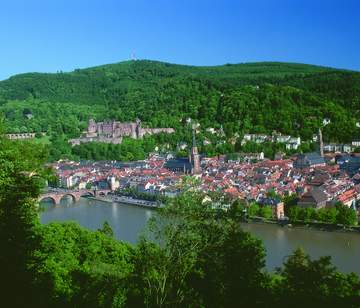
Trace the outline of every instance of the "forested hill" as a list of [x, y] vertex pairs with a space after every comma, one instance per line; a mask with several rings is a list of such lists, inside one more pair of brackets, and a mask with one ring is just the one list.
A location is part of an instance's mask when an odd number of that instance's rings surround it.
[[61, 101], [77, 103], [102, 103], [106, 101], [117, 103], [117, 99], [124, 94], [135, 90], [153, 86], [161, 88], [172, 82], [202, 81], [208, 86], [212, 86], [221, 89], [251, 84], [261, 85], [265, 83], [294, 84], [300, 79], [307, 77], [302, 87], [311, 87], [314, 75], [317, 79], [340, 77], [350, 78], [357, 75], [357, 73], [316, 66], [302, 64], [271, 62], [236, 64], [228, 64], [221, 66], [198, 67], [172, 64], [154, 61], [140, 60], [142, 61], [129, 61], [83, 69], [77, 69], [73, 72], [52, 74], [44, 73], [29, 73], [17, 75], [0, 82], [0, 95], [6, 99], [26, 99], [30, 96], [37, 98], [55, 101]]
[[[63, 135], [67, 138], [78, 136], [85, 127], [87, 120], [91, 117], [100, 120], [111, 118], [123, 121], [133, 120], [138, 117], [147, 125], [159, 127], [175, 127], [179, 133], [172, 139], [173, 143], [184, 139], [184, 119], [190, 117], [199, 121], [202, 128], [213, 127], [218, 128], [223, 127], [227, 141], [234, 137], [248, 132], [261, 133], [270, 133], [276, 131], [301, 137], [308, 141], [321, 125], [324, 118], [329, 118], [332, 122], [324, 128], [325, 141], [348, 142], [360, 136], [360, 131], [355, 124], [360, 121], [360, 73], [304, 64], [269, 62], [237, 64], [228, 64], [220, 66], [202, 67], [178, 65], [153, 61], [142, 60], [124, 62], [77, 70], [66, 73], [60, 72], [55, 74], [31, 73], [17, 75], [0, 82], [0, 112], [4, 113], [9, 132], [45, 131], [55, 135]], [[32, 119], [23, 115], [32, 113]], [[200, 135], [198, 139], [210, 137]]]

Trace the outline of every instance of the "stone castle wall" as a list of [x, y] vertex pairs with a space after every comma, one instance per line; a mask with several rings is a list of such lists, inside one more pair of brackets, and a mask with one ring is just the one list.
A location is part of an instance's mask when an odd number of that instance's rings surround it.
[[147, 134], [151, 135], [154, 134], [162, 133], [166, 133], [171, 134], [169, 133], [173, 133], [176, 131], [172, 128], [142, 128], [141, 130], [142, 136], [146, 135]]
[[102, 122], [96, 122], [90, 118], [87, 129], [80, 138], [68, 140], [73, 145], [77, 145], [81, 143], [88, 142], [100, 142], [117, 144], [121, 143], [123, 137], [130, 137], [134, 139], [138, 139], [143, 137], [144, 135], [149, 134], [149, 135], [161, 133], [173, 133], [176, 131], [172, 128], [142, 128], [140, 119], [133, 122], [120, 122], [111, 120]]
[[6, 134], [7, 138], [10, 139], [14, 140], [21, 139], [31, 139], [35, 138], [35, 133], [13, 133], [11, 134]]

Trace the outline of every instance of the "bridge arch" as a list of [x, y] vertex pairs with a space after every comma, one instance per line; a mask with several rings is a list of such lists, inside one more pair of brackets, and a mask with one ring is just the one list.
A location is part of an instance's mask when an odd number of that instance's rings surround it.
[[45, 197], [41, 197], [39, 200], [39, 204], [40, 202], [44, 202], [48, 200], [50, 201], [55, 205], [56, 205], [58, 200], [57, 201], [54, 197], [50, 196], [43, 196]]
[[71, 197], [73, 203], [75, 203], [77, 200], [77, 198], [74, 194], [70, 193], [66, 193], [62, 195], [59, 199], [59, 204], [61, 201], [62, 200], [68, 197]]
[[88, 191], [81, 193], [80, 197], [86, 197], [91, 196], [89, 197], [94, 197], [94, 194], [92, 192]]

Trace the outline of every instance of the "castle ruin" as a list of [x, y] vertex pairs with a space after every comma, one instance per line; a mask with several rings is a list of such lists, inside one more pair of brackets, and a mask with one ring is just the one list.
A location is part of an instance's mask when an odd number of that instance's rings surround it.
[[124, 123], [112, 120], [109, 120], [101, 122], [96, 122], [92, 119], [89, 119], [87, 131], [83, 132], [82, 136], [79, 138], [68, 140], [73, 146], [81, 143], [92, 142], [100, 142], [118, 144], [122, 142], [123, 137], [129, 137], [135, 139], [139, 139], [147, 134], [149, 135], [161, 133], [173, 133], [176, 131], [172, 128], [141, 128], [141, 121], [137, 118], [135, 122], [124, 122]]

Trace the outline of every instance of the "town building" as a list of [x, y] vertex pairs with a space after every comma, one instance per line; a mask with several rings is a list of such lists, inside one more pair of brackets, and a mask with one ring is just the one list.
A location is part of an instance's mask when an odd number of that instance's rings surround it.
[[340, 169], [345, 171], [346, 172], [351, 176], [355, 175], [356, 173], [360, 171], [360, 156], [347, 156], [342, 160], [340, 165]]
[[18, 140], [31, 139], [35, 138], [35, 133], [14, 133], [10, 134], [6, 134], [7, 138], [13, 140]]
[[340, 202], [349, 207], [355, 207], [356, 202], [358, 195], [354, 187], [350, 189], [337, 196], [334, 200], [336, 202]]
[[326, 193], [320, 188], [314, 188], [304, 193], [300, 198], [297, 204], [299, 207], [306, 208], [313, 208], [317, 209], [325, 207], [327, 203], [328, 199], [328, 197]]
[[[281, 196], [296, 194], [299, 198], [298, 206], [303, 207], [321, 208], [333, 205], [339, 201], [355, 209], [360, 196], [360, 175], [359, 164], [356, 168], [357, 154], [332, 154], [326, 155], [334, 158], [334, 163], [327, 165], [319, 153], [303, 154], [303, 168], [294, 167], [300, 164], [300, 157], [287, 159], [269, 160], [244, 160], [232, 155], [228, 157], [223, 156], [207, 157], [202, 158], [200, 163], [200, 156], [196, 147], [196, 140], [193, 140], [193, 145], [188, 157], [175, 159], [167, 155], [154, 154], [144, 161], [132, 162], [100, 161], [96, 162], [86, 161], [75, 162], [67, 161], [62, 161], [52, 164], [63, 186], [73, 189], [88, 189], [93, 187], [99, 191], [104, 190], [115, 190], [121, 192], [135, 191], [149, 194], [153, 196], [175, 196], [180, 193], [178, 184], [184, 174], [190, 174], [198, 168], [199, 183], [198, 190], [205, 193], [214, 191], [228, 195], [230, 200], [239, 199], [246, 200], [250, 203], [257, 202], [262, 206], [271, 206], [274, 219], [281, 219], [284, 214], [283, 204], [279, 201]], [[275, 192], [279, 199], [266, 197], [269, 192]]]
[[352, 146], [356, 148], [356, 147], [360, 147], [360, 139], [358, 140], [353, 140], [352, 142]]
[[324, 144], [324, 152], [331, 152], [336, 153], [334, 152], [343, 153], [350, 153], [352, 152], [354, 147], [352, 145], [346, 144], [340, 144], [330, 143], [328, 144]]
[[293, 137], [289, 135], [283, 135], [279, 133], [273, 133], [272, 135], [258, 134], [245, 134], [241, 142], [241, 146], [247, 143], [248, 142], [254, 142], [260, 144], [260, 143], [269, 142], [284, 143], [287, 150], [296, 150], [300, 147], [301, 143], [301, 138], [299, 137]]
[[194, 175], [198, 174], [202, 174], [201, 173], [200, 156], [198, 152], [198, 148], [197, 148], [195, 135], [195, 131], [193, 128], [193, 142], [191, 152], [189, 158], [189, 162], [191, 163], [192, 167], [191, 173]]
[[301, 138], [299, 137], [293, 137], [288, 135], [276, 134], [272, 138], [274, 142], [280, 143], [284, 143], [287, 150], [296, 150], [300, 147], [301, 143]]
[[262, 206], [270, 206], [272, 210], [272, 218], [275, 219], [280, 220], [284, 218], [284, 204], [280, 199], [276, 198], [260, 198], [258, 201], [258, 203]]
[[164, 167], [165, 168], [173, 172], [179, 173], [190, 174], [192, 171], [192, 166], [188, 158], [176, 158], [174, 159], [170, 159], [165, 162]]
[[324, 158], [320, 154], [316, 152], [311, 152], [313, 153], [299, 154], [297, 157], [294, 163], [294, 167], [300, 169], [308, 168], [312, 168], [326, 165]]
[[258, 143], [262, 143], [266, 141], [270, 141], [271, 139], [271, 137], [264, 134], [245, 134], [241, 143], [241, 145], [243, 145], [250, 141], [253, 142]]
[[110, 188], [112, 191], [116, 191], [119, 187], [120, 185], [119, 181], [117, 181], [115, 176], [111, 176], [108, 180], [109, 180], [109, 184]]

